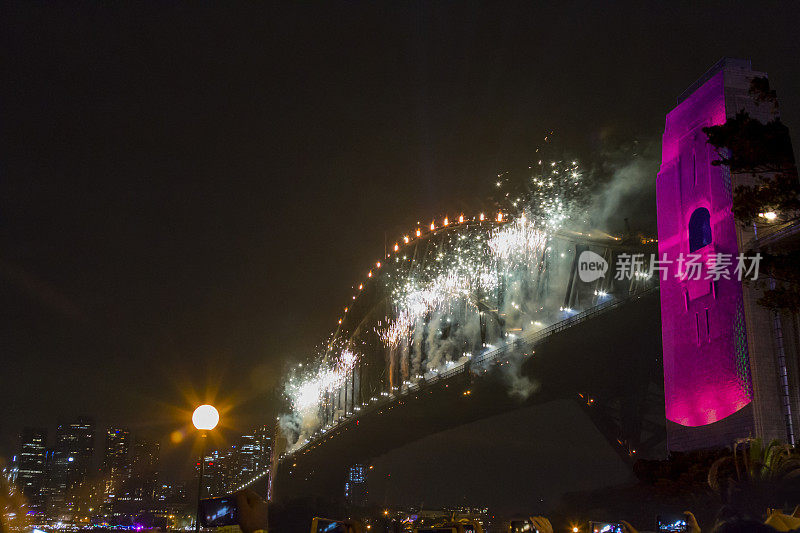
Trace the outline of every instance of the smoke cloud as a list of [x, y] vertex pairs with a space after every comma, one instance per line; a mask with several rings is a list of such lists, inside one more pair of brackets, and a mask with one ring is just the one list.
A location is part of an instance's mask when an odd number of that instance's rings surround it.
[[588, 211], [588, 221], [591, 227], [614, 233], [626, 232], [625, 219], [629, 220], [631, 231], [655, 234], [656, 227], [655, 212], [655, 200], [656, 178], [660, 163], [660, 144], [654, 141], [643, 143], [636, 142], [603, 151], [600, 161], [592, 172], [595, 189]]

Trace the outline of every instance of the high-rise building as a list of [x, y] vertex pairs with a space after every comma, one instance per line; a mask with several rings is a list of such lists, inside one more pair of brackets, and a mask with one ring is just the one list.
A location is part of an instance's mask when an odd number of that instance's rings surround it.
[[[203, 497], [210, 497], [220, 496], [228, 492], [228, 475], [230, 470], [227, 466], [228, 460], [228, 452], [224, 450], [215, 450], [204, 456], [203, 475]], [[198, 470], [200, 465], [198, 464]]]
[[127, 429], [121, 428], [109, 428], [106, 433], [105, 449], [102, 468], [103, 473], [109, 473], [117, 469], [128, 468], [128, 456], [130, 444], [130, 435]]
[[85, 481], [92, 464], [94, 453], [95, 427], [94, 421], [88, 418], [79, 418], [73, 422], [59, 425], [57, 429], [55, 447], [47, 453], [46, 468], [47, 474], [46, 487], [44, 492], [47, 498], [47, 512], [52, 517], [62, 516], [69, 511], [66, 507], [66, 494]]
[[127, 429], [121, 428], [109, 428], [106, 433], [105, 450], [102, 467], [105, 500], [108, 502], [121, 490], [130, 476], [130, 460], [129, 456], [130, 440], [130, 435]]
[[345, 482], [345, 501], [350, 505], [361, 507], [366, 505], [367, 494], [366, 485], [366, 470], [363, 464], [355, 464], [350, 467], [347, 474], [347, 478]]
[[72, 486], [84, 480], [91, 467], [94, 456], [95, 430], [95, 424], [93, 420], [88, 418], [79, 418], [70, 424], [63, 424], [58, 427], [56, 435], [56, 452], [62, 456], [56, 459], [61, 461], [65, 474], [65, 478], [68, 486]]
[[37, 512], [43, 510], [42, 489], [45, 481], [46, 469], [47, 430], [42, 428], [25, 428], [20, 435], [19, 450], [15, 460], [16, 474], [16, 481], [29, 503], [31, 509]]
[[263, 483], [263, 489], [266, 490], [272, 450], [271, 439], [266, 426], [256, 428], [251, 434], [240, 436], [228, 449], [212, 451], [206, 455], [204, 467], [204, 494], [218, 495], [239, 490], [245, 485], [258, 490], [259, 486], [252, 483]]
[[228, 451], [226, 459], [226, 464], [227, 476], [226, 483], [229, 491], [235, 490], [240, 486], [255, 478], [258, 474], [262, 459], [262, 451], [261, 442], [253, 435], [242, 435]]
[[59, 477], [56, 466], [56, 453], [54, 448], [48, 447], [45, 454], [45, 472], [44, 479], [40, 494], [43, 507], [48, 516], [52, 515], [55, 506], [55, 501], [59, 499], [59, 493], [63, 502], [64, 489], [59, 487]]
[[158, 479], [158, 470], [160, 450], [160, 446], [158, 442], [137, 438], [134, 444], [131, 457], [130, 488], [130, 492], [131, 498], [135, 501], [151, 502], [154, 498]]
[[253, 432], [255, 441], [258, 448], [258, 458], [255, 467], [256, 471], [260, 473], [268, 471], [270, 467], [272, 456], [272, 432], [268, 426], [264, 425], [265, 426], [260, 426]]
[[[726, 58], [717, 63], [679, 97], [677, 106], [667, 115], [663, 143], [661, 167], [657, 179], [657, 201], [659, 260], [667, 260], [667, 275], [660, 280], [663, 355], [668, 444], [669, 450], [683, 450], [731, 444], [734, 439], [753, 436], [794, 442], [800, 399], [798, 392], [797, 346], [787, 339], [799, 339], [792, 318], [759, 306], [760, 291], [755, 285], [741, 282], [736, 275], [708, 279], [708, 266], [719, 261], [720, 254], [732, 258], [735, 266], [738, 255], [765, 245], [762, 230], [767, 230], [768, 220], [744, 228], [733, 216], [734, 192], [738, 185], [752, 182], [753, 176], [732, 174], [726, 166], [713, 164], [720, 156], [708, 142], [702, 128], [722, 124], [742, 110], [764, 124], [777, 116], [777, 105], [759, 100], [751, 90], [753, 80], [766, 78], [766, 74], [752, 70], [750, 61]], [[690, 272], [686, 265], [692, 256], [699, 257], [701, 276]]]

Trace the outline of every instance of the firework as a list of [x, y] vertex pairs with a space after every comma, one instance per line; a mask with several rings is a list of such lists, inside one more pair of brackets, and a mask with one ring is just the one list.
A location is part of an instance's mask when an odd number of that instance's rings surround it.
[[521, 331], [529, 326], [539, 328], [549, 323], [553, 306], [547, 300], [548, 277], [554, 260], [565, 256], [554, 252], [554, 234], [574, 221], [581, 211], [583, 190], [581, 172], [576, 162], [553, 162], [549, 164], [539, 161], [538, 172], [525, 182], [525, 190], [517, 193], [505, 192], [506, 175], [501, 173], [495, 187], [501, 195], [501, 209], [492, 214], [481, 213], [470, 219], [461, 213], [455, 220], [445, 217], [433, 220], [429, 226], [419, 225], [399, 238], [385, 258], [383, 269], [378, 261], [364, 281], [355, 283], [350, 308], [354, 309], [360, 298], [369, 293], [385, 295], [388, 311], [375, 327], [348, 326], [344, 318], [353, 315], [346, 312], [339, 320], [340, 325], [324, 353], [320, 354], [318, 365], [299, 369], [290, 376], [284, 387], [295, 416], [312, 432], [324, 423], [316, 418], [324, 411], [324, 419], [329, 421], [329, 411], [345, 413], [359, 409], [352, 391], [359, 368], [359, 352], [353, 347], [369, 344], [369, 334], [379, 345], [367, 349], [385, 351], [388, 381], [385, 390], [373, 392], [371, 401], [402, 392], [425, 376], [431, 376], [464, 363], [471, 354], [492, 345], [504, 331]]

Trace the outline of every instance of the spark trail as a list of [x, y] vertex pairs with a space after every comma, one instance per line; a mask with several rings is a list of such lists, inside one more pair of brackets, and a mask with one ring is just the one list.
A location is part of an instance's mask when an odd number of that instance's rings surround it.
[[[282, 430], [294, 447], [304, 443], [319, 429], [378, 397], [403, 393], [413, 382], [463, 363], [491, 343], [504, 342], [508, 333], [543, 327], [559, 319], [560, 310], [556, 298], [550, 295], [550, 286], [558, 283], [570, 261], [568, 246], [554, 238], [558, 230], [579, 226], [585, 190], [578, 162], [539, 162], [536, 173], [526, 179], [519, 192], [503, 191], [509, 180], [505, 175], [498, 176], [497, 187], [503, 196], [499, 211], [488, 215], [445, 217], [426, 226], [418, 226], [397, 241], [386, 256], [369, 270], [365, 280], [356, 284], [357, 289], [326, 346], [310, 363], [291, 371], [283, 388], [292, 408], [280, 418]], [[365, 394], [358, 368], [362, 358], [381, 359], [383, 366], [378, 385]]]

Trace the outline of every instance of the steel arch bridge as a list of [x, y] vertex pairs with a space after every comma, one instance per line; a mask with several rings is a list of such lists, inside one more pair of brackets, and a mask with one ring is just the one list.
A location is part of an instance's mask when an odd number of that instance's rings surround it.
[[[524, 279], [520, 280], [514, 276], [498, 275], [490, 290], [480, 287], [466, 295], [454, 294], [448, 295], [456, 304], [450, 304], [443, 323], [435, 324], [434, 311], [427, 310], [416, 325], [430, 340], [432, 328], [437, 327], [436, 336], [453, 338], [453, 330], [471, 321], [477, 326], [473, 336], [464, 335], [457, 339], [460, 346], [448, 345], [449, 351], [432, 363], [429, 343], [415, 346], [412, 334], [391, 347], [381, 338], [393, 313], [392, 300], [398, 298], [392, 291], [392, 281], [427, 274], [431, 264], [439, 262], [447, 249], [475, 236], [500, 230], [512, 222], [501, 220], [475, 220], [435, 227], [432, 223], [430, 233], [419, 235], [404, 246], [395, 243], [395, 254], [387, 254], [385, 263], [376, 262], [376, 267], [368, 272], [368, 278], [358, 285], [351, 304], [343, 308], [343, 315], [323, 357], [328, 359], [336, 348], [349, 347], [361, 354], [338, 385], [326, 391], [319, 405], [320, 433], [381, 399], [405, 394], [418, 382], [432, 379], [439, 373], [464, 364], [471, 358], [507, 339], [568, 319], [573, 314], [616, 299], [625, 298], [653, 285], [645, 266], [628, 279], [616, 280], [611, 272], [591, 283], [584, 283], [579, 280], [577, 268], [578, 259], [584, 250], [594, 251], [613, 267], [620, 255], [649, 252], [654, 241], [635, 240], [622, 242], [622, 238], [559, 231], [536, 250], [540, 257], [526, 258]], [[514, 292], [509, 285], [514, 283], [525, 285]], [[535, 264], [532, 272], [528, 270], [531, 262]]]
[[[629, 278], [616, 279], [611, 270], [604, 276], [590, 283], [581, 282], [578, 275], [578, 260], [583, 251], [593, 251], [613, 267], [621, 255], [643, 254], [651, 251], [653, 241], [642, 240], [626, 241], [610, 236], [593, 238], [589, 235], [560, 230], [549, 242], [550, 253], [566, 260], [561, 262], [560, 269], [543, 266], [533, 289], [535, 302], [550, 301], [551, 309], [540, 309], [523, 315], [527, 318], [510, 325], [506, 289], [500, 282], [494, 294], [469, 294], [464, 307], [472, 310], [479, 325], [479, 336], [464, 343], [463, 351], [467, 356], [458, 357], [458, 353], [427, 372], [413, 370], [411, 362], [401, 359], [413, 357], [409, 346], [402, 346], [397, 355], [377, 339], [379, 332], [374, 326], [392, 313], [389, 294], [384, 284], [358, 285], [359, 294], [347, 308], [335, 336], [345, 339], [345, 346], [361, 345], [366, 348], [339, 385], [324, 394], [319, 409], [320, 428], [304, 442], [298, 442], [292, 453], [304, 449], [332, 430], [366, 410], [370, 411], [462, 371], [490, 364], [509, 350], [511, 346], [533, 345], [552, 333], [577, 324], [603, 310], [610, 310], [625, 301], [657, 287], [646, 264]], [[418, 238], [397, 255], [397, 259], [408, 263], [400, 268], [424, 270], [426, 261], [435, 260], [444, 242], [463, 231], [490, 231], [502, 226], [503, 222], [484, 221], [441, 228]], [[463, 321], [468, 311], [459, 309], [448, 316], [450, 323], [459, 320], [451, 317], [458, 314]], [[512, 301], [511, 310], [520, 307]]]
[[[354, 285], [352, 301], [344, 309], [322, 359], [333, 358], [337, 349], [348, 348], [360, 354], [333, 385], [325, 388], [313, 408], [316, 427], [276, 454], [270, 474], [270, 492], [281, 500], [313, 494], [327, 495], [340, 489], [346, 468], [425, 435], [472, 420], [558, 398], [573, 398], [625, 461], [652, 453], [664, 438], [657, 284], [645, 267], [620, 280], [611, 271], [621, 257], [653, 252], [654, 239], [612, 237], [602, 233], [556, 231], [525, 253], [522, 276], [499, 276], [497, 282], [456, 296], [447, 309], [447, 322], [431, 327], [433, 312], [426, 313], [416, 323], [442, 337], [448, 335], [447, 324], [473, 324], [472, 335], [460, 335], [457, 347], [430, 365], [428, 347], [409, 334], [399, 343], [387, 343], [385, 334], [396, 307], [398, 280], [429, 276], [449, 250], [466, 248], [463, 241], [478, 242], [477, 263], [482, 264], [490, 238], [519, 223], [499, 215], [490, 219], [482, 216], [430, 225], [430, 232], [418, 228], [402, 240], [368, 271], [366, 279]], [[590, 283], [579, 280], [578, 259], [587, 249], [602, 257], [611, 266], [606, 275]], [[508, 374], [533, 385], [525, 394], [515, 394], [508, 387]], [[616, 370], [627, 366], [624, 383]], [[631, 374], [636, 376], [634, 387], [629, 384]]]

